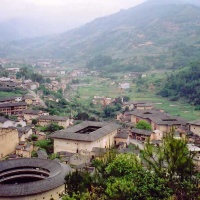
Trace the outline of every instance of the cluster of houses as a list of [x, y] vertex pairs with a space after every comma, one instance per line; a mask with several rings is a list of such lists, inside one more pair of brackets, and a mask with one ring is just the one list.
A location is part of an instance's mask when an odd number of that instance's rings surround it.
[[38, 105], [40, 103], [39, 99], [37, 99], [31, 95], [27, 94], [28, 95], [18, 96], [14, 96], [10, 97], [0, 98], [0, 113], [2, 113], [8, 115], [18, 115], [22, 114], [24, 110], [25, 110], [31, 105]]
[[[10, 158], [21, 157], [31, 157], [32, 150], [36, 150], [32, 143], [28, 142], [33, 133], [40, 139], [45, 139], [47, 135], [34, 129], [33, 120], [35, 120], [35, 124], [43, 127], [53, 123], [55, 123], [64, 128], [64, 129], [51, 133], [48, 137], [54, 141], [54, 153], [59, 155], [61, 162], [77, 166], [82, 166], [86, 163], [89, 163], [94, 157], [100, 157], [106, 153], [109, 148], [115, 146], [119, 152], [125, 152], [129, 149], [125, 148], [134, 140], [140, 144], [145, 143], [148, 139], [154, 146], [162, 145], [162, 140], [164, 136], [172, 130], [174, 130], [174, 137], [178, 139], [188, 137], [188, 147], [191, 151], [200, 152], [200, 120], [189, 122], [186, 120], [179, 117], [172, 116], [162, 110], [156, 109], [153, 104], [145, 101], [135, 101], [123, 104], [123, 108], [128, 111], [118, 114], [117, 119], [118, 123], [108, 122], [97, 122], [85, 121], [74, 126], [72, 122], [68, 117], [51, 116], [47, 112], [39, 110], [30, 110], [26, 109], [20, 110], [21, 115], [18, 116], [18, 121], [14, 121], [1, 117], [0, 120], [0, 145], [6, 146], [6, 148], [0, 148], [0, 159], [10, 154]], [[4, 100], [0, 105], [8, 104], [27, 103], [25, 104], [33, 103], [32, 99], [21, 101], [20, 97], [17, 98]], [[141, 121], [146, 121], [151, 127], [152, 131], [138, 129], [134, 126]], [[96, 97], [94, 103], [98, 103], [105, 104], [105, 98]], [[43, 158], [49, 157], [45, 153], [39, 151], [37, 155]], [[127, 125], [126, 128], [122, 128], [121, 123]], [[200, 156], [195, 157], [199, 164]], [[108, 103], [113, 100], [108, 99]], [[12, 108], [10, 112], [14, 112]]]
[[47, 83], [43, 84], [45, 87], [45, 88], [51, 91], [55, 91], [56, 92], [61, 89], [63, 92], [66, 88], [66, 84], [69, 82], [63, 81], [59, 82], [55, 80], [51, 81], [51, 83]]
[[94, 96], [92, 102], [92, 103], [96, 105], [97, 104], [103, 105], [104, 106], [109, 105], [115, 101], [115, 99], [109, 97], [99, 96]]
[[189, 142], [193, 142], [194, 144], [199, 146], [200, 142], [200, 120], [192, 121], [190, 122], [186, 120], [179, 117], [172, 116], [164, 111], [165, 110], [154, 108], [153, 104], [146, 101], [132, 101], [134, 102], [123, 103], [123, 108], [129, 111], [121, 113], [118, 113], [117, 117], [117, 121], [121, 122], [121, 123], [136, 125], [138, 122], [143, 121], [147, 122], [151, 127], [152, 131], [143, 131], [135, 129], [132, 130], [132, 134], [131, 137], [137, 140], [145, 141], [148, 139], [153, 142], [161, 142], [163, 137], [164, 136], [171, 131], [174, 130], [175, 132], [176, 137], [179, 138], [187, 137]]
[[4, 158], [5, 156], [9, 156], [9, 158], [26, 157], [31, 157], [31, 154], [34, 149], [33, 145], [34, 144], [30, 142], [33, 135], [37, 137], [37, 140], [45, 139], [46, 138], [46, 134], [36, 129], [32, 123], [35, 118], [36, 121], [38, 126], [43, 126], [41, 127], [47, 126], [53, 123], [63, 127], [63, 128], [67, 128], [70, 124], [71, 122], [69, 118], [68, 117], [64, 117], [52, 116], [48, 113], [44, 111], [38, 110], [24, 110], [21, 115], [19, 115], [17, 120], [15, 121], [9, 119], [4, 117], [0, 117], [0, 145], [5, 146], [7, 147], [5, 148], [1, 148], [0, 153], [0, 159]]

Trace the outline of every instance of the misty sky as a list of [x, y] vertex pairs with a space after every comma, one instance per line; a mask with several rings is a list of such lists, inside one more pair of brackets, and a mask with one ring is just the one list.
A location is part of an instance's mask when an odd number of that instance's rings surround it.
[[145, 0], [0, 0], [0, 22], [7, 20], [18, 18], [33, 21], [37, 24], [49, 26], [52, 24], [53, 32], [59, 32], [73, 28], [79, 26], [96, 18], [114, 13], [119, 11], [122, 9], [126, 9], [134, 6], [140, 3]]

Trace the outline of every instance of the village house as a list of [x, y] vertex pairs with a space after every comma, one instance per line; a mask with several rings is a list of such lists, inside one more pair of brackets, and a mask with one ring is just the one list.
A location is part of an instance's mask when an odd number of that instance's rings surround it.
[[15, 151], [16, 155], [18, 155], [20, 157], [27, 158], [31, 158], [31, 154], [33, 150], [33, 144], [31, 143], [29, 143], [22, 141], [16, 146], [15, 150], [16, 148], [16, 153]]
[[70, 72], [69, 76], [72, 77], [79, 77], [83, 75], [84, 74], [82, 70], [80, 69], [74, 69], [74, 70]]
[[154, 108], [154, 105], [153, 104], [146, 101], [133, 101], [129, 102], [123, 102], [122, 108], [125, 109], [127, 107], [129, 111], [131, 111], [135, 109], [146, 110], [150, 110]]
[[15, 88], [19, 88], [20, 86], [20, 84], [16, 82], [8, 81], [10, 82], [0, 82], [0, 86], [4, 88], [10, 88], [14, 89]]
[[38, 125], [42, 126], [46, 126], [52, 123], [54, 123], [58, 124], [58, 125], [63, 127], [66, 128], [69, 126], [70, 121], [68, 117], [50, 116], [52, 115], [44, 115], [40, 116], [37, 118], [38, 122], [37, 121]]
[[129, 89], [130, 87], [130, 83], [119, 83], [119, 89]]
[[29, 123], [33, 123], [32, 122], [33, 119], [37, 119], [39, 116], [44, 115], [49, 115], [49, 113], [45, 111], [37, 110], [24, 110], [23, 114], [24, 120], [25, 120]]
[[11, 78], [4, 77], [0, 77], [0, 82], [7, 82], [11, 81]]
[[152, 129], [155, 130], [159, 130], [163, 132], [163, 133], [167, 133], [173, 130], [171, 129], [174, 129], [175, 130], [182, 126], [186, 127], [187, 122], [188, 121], [179, 117], [167, 116], [153, 116], [151, 117], [150, 117]]
[[96, 96], [94, 96], [93, 99], [92, 103], [96, 105], [96, 104], [100, 104], [106, 106], [106, 105], [110, 105], [114, 100], [114, 99], [106, 97]]
[[148, 141], [146, 140], [153, 141], [161, 141], [163, 138], [163, 133], [161, 131], [157, 130], [152, 131], [137, 129], [138, 128], [134, 128], [132, 129], [131, 130], [131, 138], [142, 141]]
[[7, 118], [0, 116], [0, 128], [14, 127], [21, 126], [21, 127], [26, 126], [26, 122], [22, 120], [13, 121]]
[[16, 103], [8, 103], [0, 104], [0, 113], [2, 113], [10, 115], [15, 115], [20, 114], [25, 110], [27, 109], [27, 103], [23, 102], [20, 102]]
[[193, 121], [188, 122], [188, 125], [187, 123], [189, 130], [190, 131], [199, 136], [200, 136], [200, 120], [197, 120]]
[[20, 68], [6, 68], [6, 72], [7, 70], [10, 74], [10, 72], [17, 74], [16, 73], [20, 71]]
[[48, 73], [46, 74], [42, 74], [45, 79], [49, 78], [50, 80], [54, 80], [59, 77], [58, 76], [57, 74], [52, 74]]
[[9, 119], [2, 116], [0, 116], [0, 128], [5, 128], [7, 124], [11, 124], [14, 122], [10, 120]]
[[34, 96], [30, 95], [26, 94], [28, 95], [24, 95], [22, 99], [22, 101], [26, 102], [28, 106], [29, 105], [34, 105], [36, 102], [36, 100]]
[[10, 97], [0, 98], [0, 104], [5, 103], [12, 103], [21, 102], [22, 101], [22, 97], [20, 96], [14, 96]]
[[15, 152], [15, 148], [18, 143], [19, 143], [18, 132], [16, 128], [10, 127], [8, 128], [0, 128], [0, 158], [1, 159], [8, 155], [8, 154], [12, 154], [11, 153]]
[[117, 133], [118, 129], [120, 126], [116, 124], [112, 123], [102, 122], [96, 122], [86, 121], [79, 124], [64, 130], [57, 131], [49, 136], [54, 140], [54, 153], [57, 153], [61, 151], [65, 151], [73, 153], [79, 153], [82, 151], [92, 152], [93, 147], [108, 148], [114, 145], [114, 138]]
[[153, 104], [149, 103], [139, 103], [135, 105], [135, 109], [142, 110], [150, 110], [154, 108]]
[[23, 127], [16, 127], [18, 132], [19, 141], [26, 141], [32, 134], [32, 128], [30, 126], [27, 126]]
[[138, 122], [142, 120], [147, 122], [147, 123], [151, 124], [152, 130], [158, 130], [163, 132], [164, 133], [170, 132], [172, 129], [172, 128], [176, 129], [182, 126], [186, 126], [187, 122], [187, 121], [181, 118], [177, 117], [170, 116], [170, 115], [164, 112], [162, 112], [154, 110], [135, 110], [129, 113], [131, 113], [131, 121], [133, 124], [137, 124]]
[[123, 132], [120, 132], [117, 134], [116, 135], [114, 138], [115, 145], [120, 146], [118, 145], [125, 144], [126, 148], [130, 143], [129, 133], [125, 132], [121, 131]]

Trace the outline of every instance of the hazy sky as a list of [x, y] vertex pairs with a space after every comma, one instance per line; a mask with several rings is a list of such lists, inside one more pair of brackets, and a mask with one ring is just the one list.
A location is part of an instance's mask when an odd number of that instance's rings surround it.
[[145, 0], [0, 0], [0, 22], [4, 21], [8, 19], [18, 18], [22, 18], [27, 20], [31, 19], [37, 21], [37, 23], [45, 24], [50, 24], [54, 25], [53, 28], [55, 27], [55, 32], [59, 32], [61, 30], [65, 30], [79, 26], [96, 18], [102, 16], [108, 15], [119, 11], [122, 9], [126, 9], [134, 6], [140, 3]]

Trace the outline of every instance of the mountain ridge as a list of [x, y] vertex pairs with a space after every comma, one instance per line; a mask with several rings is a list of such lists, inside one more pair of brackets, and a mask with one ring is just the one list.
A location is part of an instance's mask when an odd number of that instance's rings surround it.
[[137, 6], [105, 17], [98, 18], [83, 26], [55, 36], [40, 38], [31, 40], [12, 42], [4, 49], [4, 55], [11, 56], [15, 55], [36, 58], [40, 57], [59, 58], [64, 58], [70, 63], [78, 63], [84, 66], [88, 60], [98, 54], [108, 55], [116, 59], [122, 60], [122, 63], [129, 63], [140, 65], [160, 65], [165, 62], [164, 67], [172, 67], [176, 60], [171, 56], [176, 50], [178, 45], [181, 46], [182, 42], [187, 48], [191, 46], [199, 50], [199, 45], [200, 39], [198, 35], [200, 31], [199, 21], [200, 17], [200, 7], [186, 3], [171, 4], [167, 1], [163, 1], [163, 3], [167, 2], [169, 3], [165, 4], [152, 4], [150, 0]]

